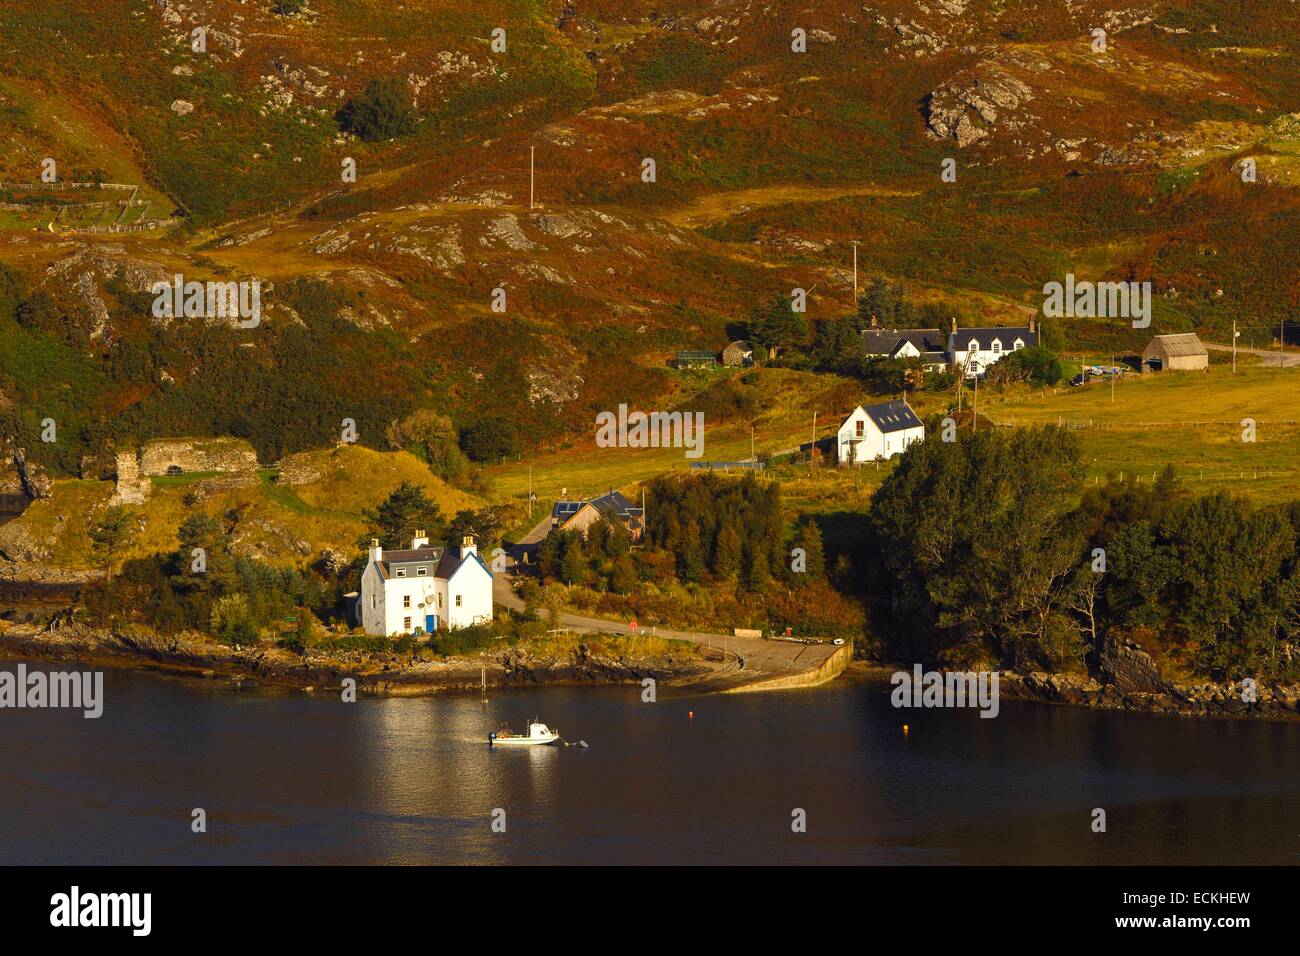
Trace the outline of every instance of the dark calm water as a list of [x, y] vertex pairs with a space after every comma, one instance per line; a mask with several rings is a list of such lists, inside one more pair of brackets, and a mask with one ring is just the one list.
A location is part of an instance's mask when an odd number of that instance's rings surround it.
[[[486, 709], [475, 696], [342, 703], [333, 697], [230, 689], [220, 684], [109, 670], [104, 717], [94, 721], [68, 711], [0, 710], [0, 863], [1145, 863], [1300, 863], [1300, 725], [1189, 720], [1004, 702], [998, 719], [979, 719], [975, 711], [894, 711], [883, 688], [845, 681], [803, 692], [640, 701], [640, 688], [553, 688], [495, 695]], [[533, 713], [589, 746], [489, 752], [484, 735], [505, 719], [518, 729]], [[208, 834], [192, 834], [189, 815], [195, 806], [207, 809]], [[1108, 833], [1090, 831], [1092, 808], [1106, 809]], [[793, 809], [807, 811], [807, 833], [791, 832]], [[491, 813], [506, 810], [506, 833], [491, 832]]]

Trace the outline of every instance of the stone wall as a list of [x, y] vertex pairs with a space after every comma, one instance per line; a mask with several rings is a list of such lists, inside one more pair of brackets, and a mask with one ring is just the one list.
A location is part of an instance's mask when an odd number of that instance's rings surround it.
[[163, 439], [146, 442], [139, 452], [139, 473], [144, 476], [166, 475], [175, 467], [182, 473], [208, 472], [229, 473], [252, 472], [258, 468], [257, 456], [251, 445], [242, 439], [219, 438], [215, 439]]

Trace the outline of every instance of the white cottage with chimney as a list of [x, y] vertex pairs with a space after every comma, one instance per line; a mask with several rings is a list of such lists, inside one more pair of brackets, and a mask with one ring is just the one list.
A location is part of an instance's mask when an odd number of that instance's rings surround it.
[[431, 547], [423, 531], [417, 531], [409, 549], [384, 550], [372, 539], [367, 566], [363, 572], [359, 602], [359, 618], [367, 634], [383, 636], [435, 633], [439, 628], [452, 629], [493, 620], [492, 574], [477, 553], [473, 538], [465, 537], [460, 548]]
[[949, 359], [955, 370], [964, 369], [967, 378], [982, 377], [990, 366], [1009, 354], [1027, 347], [1039, 346], [1039, 332], [1032, 317], [1026, 327], [958, 328], [954, 319], [948, 345]]
[[914, 442], [924, 440], [925, 427], [905, 400], [899, 400], [868, 406], [859, 406], [843, 420], [837, 434], [836, 457], [839, 464], [846, 465], [891, 458], [901, 453]]

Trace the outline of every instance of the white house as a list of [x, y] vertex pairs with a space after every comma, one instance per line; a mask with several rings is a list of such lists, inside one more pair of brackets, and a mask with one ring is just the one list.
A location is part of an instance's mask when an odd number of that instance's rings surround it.
[[1039, 334], [1032, 319], [1027, 327], [1007, 327], [958, 329], [954, 320], [948, 348], [949, 358], [955, 370], [964, 367], [967, 378], [981, 377], [990, 365], [998, 361], [1006, 354], [1039, 344]]
[[836, 450], [838, 464], [845, 465], [890, 458], [901, 453], [912, 443], [924, 439], [924, 426], [906, 401], [899, 400], [864, 407], [860, 406], [848, 415], [838, 430]]
[[921, 359], [927, 370], [942, 371], [946, 368], [947, 359], [942, 332], [938, 329], [906, 329], [882, 330], [874, 327], [860, 331], [864, 354], [869, 357], [897, 359]]
[[421, 633], [433, 634], [440, 628], [456, 628], [493, 620], [492, 586], [493, 576], [478, 554], [472, 537], [465, 537], [459, 551], [449, 547], [431, 547], [423, 531], [417, 531], [409, 549], [385, 550], [372, 538], [367, 566], [363, 571], [359, 604], [362, 627], [369, 634], [387, 636]]

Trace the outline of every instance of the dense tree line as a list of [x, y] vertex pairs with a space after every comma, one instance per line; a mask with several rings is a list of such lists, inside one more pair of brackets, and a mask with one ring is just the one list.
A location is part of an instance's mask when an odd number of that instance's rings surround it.
[[[219, 517], [195, 511], [184, 520], [178, 531], [178, 546], [173, 552], [127, 561], [116, 578], [90, 590], [85, 602], [90, 611], [102, 621], [140, 621], [168, 634], [184, 629], [207, 632], [235, 647], [256, 644], [267, 630], [284, 628], [304, 643], [309, 643], [314, 629], [312, 610], [325, 612], [325, 588], [316, 576], [291, 568], [276, 567], [248, 557], [237, 557], [231, 550], [231, 535]], [[96, 541], [117, 533], [104, 531], [119, 523], [110, 515], [96, 530]]]
[[890, 658], [964, 665], [983, 662], [1022, 669], [1082, 667], [1109, 639], [1134, 639], [1180, 676], [1280, 679], [1300, 676], [1300, 506], [1258, 507], [1224, 493], [1196, 496], [1181, 489], [1170, 469], [1149, 485], [1118, 482], [1081, 489], [1079, 440], [1067, 431], [1048, 429], [963, 432], [957, 442], [926, 441], [911, 448], [872, 499], [869, 532], [860, 559], [867, 568], [872, 621]]
[[[699, 476], [663, 476], [647, 484], [646, 492], [648, 518], [634, 561], [631, 537], [623, 527], [607, 521], [596, 521], [585, 536], [581, 531], [553, 531], [539, 546], [538, 561], [540, 576], [570, 584], [595, 584], [618, 593], [628, 593], [641, 580], [670, 579], [685, 584], [732, 582], [748, 593], [763, 594], [774, 581], [797, 586], [824, 578], [824, 555], [820, 529], [814, 521], [805, 521], [795, 530], [793, 541], [787, 539], [782, 516], [779, 484], [747, 476], [739, 480], [711, 473]], [[804, 550], [797, 571], [791, 554], [794, 546]]]

